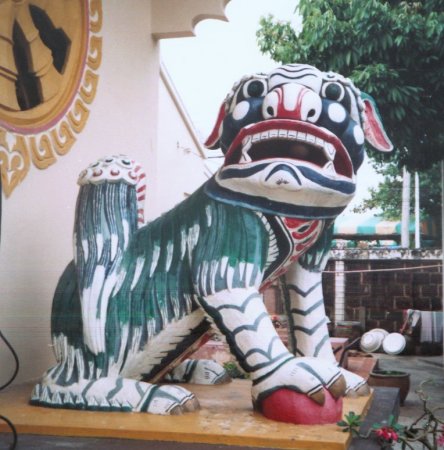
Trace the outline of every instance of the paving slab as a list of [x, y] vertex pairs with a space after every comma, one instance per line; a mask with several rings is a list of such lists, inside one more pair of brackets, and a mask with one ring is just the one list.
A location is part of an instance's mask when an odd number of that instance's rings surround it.
[[[32, 406], [28, 404], [29, 396], [32, 389], [31, 384], [13, 386], [0, 394], [1, 412], [14, 423], [20, 435], [45, 435], [45, 440], [49, 435], [103, 438], [146, 440], [146, 448], [151, 449], [152, 442], [162, 441], [188, 444], [188, 448], [199, 449], [190, 444], [205, 444], [271, 448], [282, 448], [322, 450], [326, 448], [334, 450], [346, 450], [351, 440], [349, 433], [344, 433], [336, 424], [312, 426], [304, 425], [295, 425], [272, 421], [253, 411], [251, 400], [251, 382], [247, 380], [234, 380], [226, 385], [212, 386], [186, 385], [187, 389], [191, 390], [198, 396], [201, 406], [200, 411], [172, 417], [139, 413], [99, 412], [67, 410]], [[371, 403], [371, 396], [356, 398], [344, 399], [344, 414], [352, 411], [365, 414]], [[0, 431], [6, 431], [5, 427], [0, 425]], [[124, 448], [132, 448], [125, 444]]]
[[410, 373], [410, 389], [403, 406], [401, 406], [399, 416], [399, 422], [406, 425], [410, 424], [413, 420], [419, 417], [423, 411], [423, 404], [416, 392], [423, 382], [423, 387], [429, 395], [429, 399], [430, 406], [444, 406], [444, 379], [443, 356], [401, 355], [390, 355], [379, 353], [374, 355], [378, 358], [378, 369], [403, 371]]

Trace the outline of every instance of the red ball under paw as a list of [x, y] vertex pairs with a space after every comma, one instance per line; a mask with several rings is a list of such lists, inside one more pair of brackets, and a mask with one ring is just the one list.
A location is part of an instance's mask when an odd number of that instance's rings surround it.
[[286, 388], [282, 388], [274, 392], [262, 401], [261, 407], [261, 411], [264, 416], [270, 419], [283, 422], [287, 422], [295, 424], [306, 424], [310, 425], [321, 424], [331, 424], [341, 420], [342, 416], [342, 398], [336, 399], [324, 388], [325, 402], [322, 406], [310, 399], [307, 395], [296, 392]]

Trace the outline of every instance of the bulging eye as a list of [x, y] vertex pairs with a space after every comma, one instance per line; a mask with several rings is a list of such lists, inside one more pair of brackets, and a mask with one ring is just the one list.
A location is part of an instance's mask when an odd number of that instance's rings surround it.
[[309, 90], [302, 98], [300, 115], [302, 120], [309, 122], [316, 123], [318, 120], [322, 111], [322, 101], [320, 97], [315, 93]]
[[267, 85], [265, 80], [258, 79], [254, 79], [246, 82], [243, 86], [242, 91], [244, 98], [259, 97], [260, 97], [264, 96], [267, 92]]
[[322, 87], [321, 93], [323, 97], [328, 99], [331, 100], [337, 101], [339, 102], [343, 100], [345, 94], [345, 90], [342, 84], [335, 82], [327, 82], [329, 83], [325, 83]]
[[265, 98], [262, 105], [262, 114], [265, 119], [270, 119], [276, 117], [278, 112], [279, 97], [276, 91], [271, 91]]
[[246, 101], [241, 101], [241, 102], [237, 104], [234, 108], [232, 113], [233, 119], [237, 120], [241, 120], [245, 118], [250, 110], [250, 106], [248, 102]]

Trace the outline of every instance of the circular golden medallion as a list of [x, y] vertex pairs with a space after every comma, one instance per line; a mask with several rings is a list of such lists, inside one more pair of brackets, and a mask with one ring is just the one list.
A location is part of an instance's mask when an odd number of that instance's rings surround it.
[[97, 71], [101, 61], [101, 38], [96, 34], [101, 30], [102, 20], [101, 0], [0, 0], [0, 163], [4, 191], [7, 196], [27, 174], [31, 161], [38, 168], [43, 169], [56, 162], [56, 155], [63, 155], [70, 149], [75, 141], [75, 135], [83, 129], [89, 113], [88, 105], [93, 101], [98, 83]]

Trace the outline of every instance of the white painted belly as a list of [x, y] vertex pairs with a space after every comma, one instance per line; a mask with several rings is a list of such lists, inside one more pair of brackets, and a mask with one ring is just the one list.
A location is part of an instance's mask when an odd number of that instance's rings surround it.
[[140, 379], [142, 375], [148, 373], [161, 362], [166, 355], [176, 348], [178, 344], [182, 342], [186, 336], [204, 320], [204, 314], [202, 310], [198, 309], [185, 317], [179, 320], [174, 321], [168, 324], [162, 332], [152, 338], [146, 345], [143, 350], [133, 353], [129, 355], [121, 372], [121, 376], [131, 378]]

